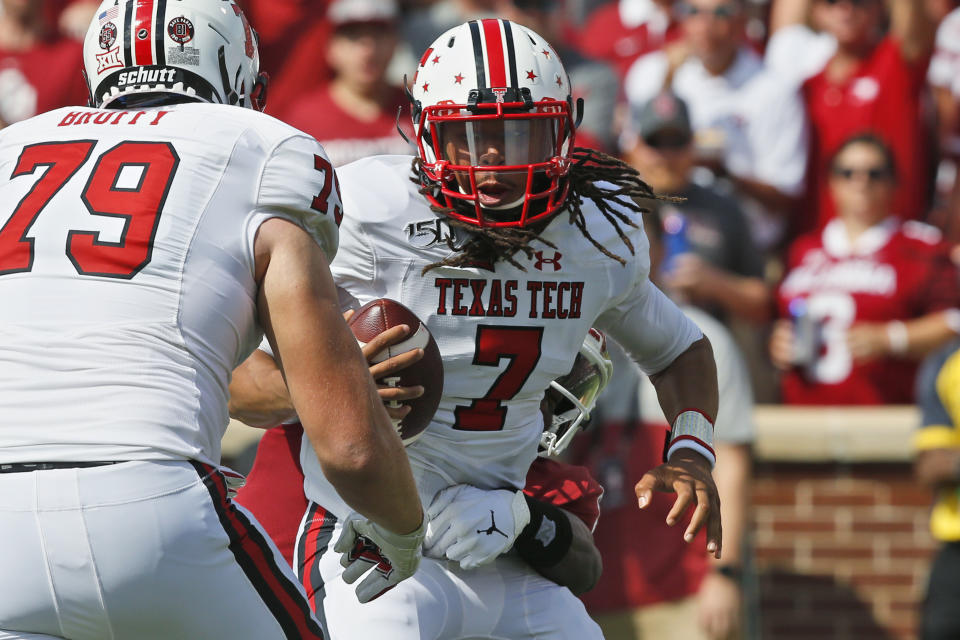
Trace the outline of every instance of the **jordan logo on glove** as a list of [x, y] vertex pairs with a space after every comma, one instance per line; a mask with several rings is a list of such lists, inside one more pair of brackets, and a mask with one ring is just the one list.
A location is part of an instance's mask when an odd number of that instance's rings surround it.
[[486, 529], [478, 529], [475, 533], [484, 533], [489, 536], [494, 533], [498, 533], [506, 538], [508, 537], [507, 534], [502, 531], [496, 526], [495, 519], [494, 511], [490, 509], [491, 521], [491, 526]]

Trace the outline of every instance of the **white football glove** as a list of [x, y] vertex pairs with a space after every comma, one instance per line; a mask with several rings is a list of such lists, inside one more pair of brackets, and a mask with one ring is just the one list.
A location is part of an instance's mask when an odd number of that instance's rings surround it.
[[470, 485], [454, 485], [443, 490], [435, 497], [427, 512], [428, 523], [424, 543], [424, 553], [430, 557], [458, 562], [463, 569], [470, 570], [490, 562], [511, 548], [516, 538], [530, 521], [530, 513], [522, 491], [502, 490], [483, 490]]
[[369, 570], [367, 577], [357, 586], [356, 591], [359, 602], [365, 603], [375, 599], [415, 573], [420, 563], [422, 543], [425, 535], [425, 518], [418, 529], [406, 535], [395, 534], [375, 524], [357, 513], [351, 513], [344, 522], [343, 530], [334, 547], [335, 552], [341, 553], [340, 563], [345, 569], [341, 575], [346, 583], [352, 584]]

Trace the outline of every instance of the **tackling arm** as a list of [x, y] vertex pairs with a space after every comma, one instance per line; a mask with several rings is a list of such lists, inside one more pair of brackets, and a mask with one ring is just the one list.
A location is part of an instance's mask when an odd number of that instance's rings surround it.
[[602, 557], [594, 543], [592, 532], [580, 518], [564, 510], [539, 501], [537, 505], [530, 505], [532, 498], [528, 499], [532, 516], [537, 511], [549, 512], [561, 528], [569, 529], [569, 533], [562, 540], [558, 534], [554, 543], [556, 547], [551, 553], [536, 537], [543, 520], [536, 523], [532, 521], [518, 537], [515, 547], [520, 555], [530, 566], [547, 579], [567, 588], [577, 596], [589, 591], [597, 584], [602, 572]]

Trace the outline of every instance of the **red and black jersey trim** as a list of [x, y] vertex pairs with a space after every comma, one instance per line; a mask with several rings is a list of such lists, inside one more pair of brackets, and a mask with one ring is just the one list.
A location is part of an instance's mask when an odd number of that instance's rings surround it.
[[323, 604], [325, 597], [325, 583], [320, 571], [320, 560], [330, 547], [337, 518], [323, 507], [311, 501], [302, 522], [296, 552], [296, 572], [305, 589], [312, 608], [322, 625], [327, 625]]
[[280, 567], [277, 561], [280, 556], [266, 538], [260, 528], [240, 509], [229, 499], [225, 478], [216, 468], [196, 461], [191, 462], [207, 488], [221, 524], [230, 539], [229, 548], [243, 571], [276, 619], [288, 640], [324, 640], [324, 634], [301, 591]]

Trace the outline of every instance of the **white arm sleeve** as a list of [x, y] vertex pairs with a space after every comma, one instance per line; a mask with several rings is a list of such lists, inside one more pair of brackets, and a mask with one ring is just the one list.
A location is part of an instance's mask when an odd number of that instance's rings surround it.
[[645, 276], [634, 287], [630, 296], [616, 306], [604, 312], [598, 319], [596, 325], [616, 340], [636, 362], [646, 375], [651, 375], [663, 370], [702, 336], [700, 329]]

